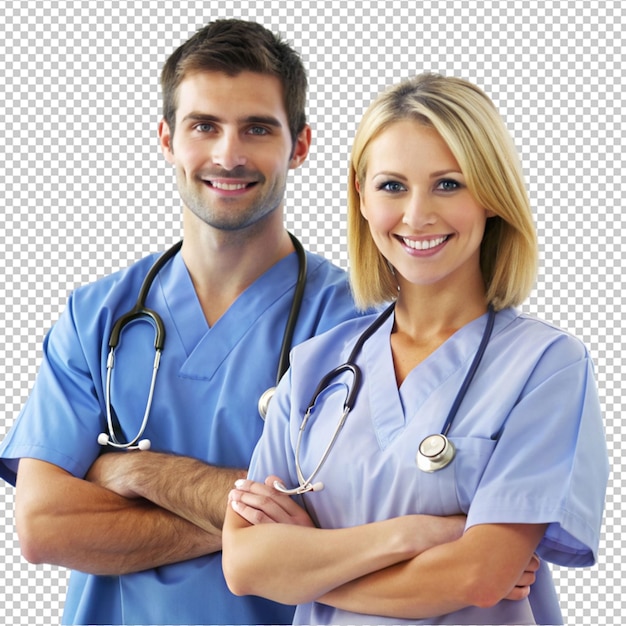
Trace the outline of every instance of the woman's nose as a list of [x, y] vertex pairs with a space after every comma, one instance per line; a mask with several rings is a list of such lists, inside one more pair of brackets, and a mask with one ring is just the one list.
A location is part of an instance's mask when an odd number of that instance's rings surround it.
[[432, 225], [437, 219], [434, 205], [425, 193], [415, 192], [408, 200], [405, 209], [402, 222], [414, 229], [418, 230], [427, 225]]

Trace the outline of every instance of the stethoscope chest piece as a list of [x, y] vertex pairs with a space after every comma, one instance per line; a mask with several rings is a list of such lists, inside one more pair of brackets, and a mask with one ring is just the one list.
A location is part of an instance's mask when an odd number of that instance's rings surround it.
[[258, 410], [260, 415], [263, 420], [266, 418], [270, 402], [276, 390], [276, 387], [271, 387], [266, 390], [260, 397], [258, 403]]
[[444, 468], [451, 463], [455, 455], [455, 448], [451, 441], [443, 434], [432, 434], [423, 439], [419, 446], [416, 459], [418, 468], [425, 472], [431, 473]]

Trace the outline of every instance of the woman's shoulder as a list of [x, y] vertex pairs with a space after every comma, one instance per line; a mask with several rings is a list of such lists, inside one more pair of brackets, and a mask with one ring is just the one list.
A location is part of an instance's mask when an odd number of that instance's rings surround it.
[[571, 332], [558, 326], [551, 322], [528, 313], [512, 308], [499, 312], [500, 324], [496, 331], [498, 337], [509, 345], [515, 344], [529, 351], [533, 350], [557, 352], [563, 357], [573, 361], [588, 358], [588, 350], [583, 341]]

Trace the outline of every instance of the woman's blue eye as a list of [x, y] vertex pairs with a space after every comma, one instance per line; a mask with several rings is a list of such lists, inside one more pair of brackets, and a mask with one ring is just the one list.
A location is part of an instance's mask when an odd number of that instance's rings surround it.
[[457, 181], [452, 179], [444, 179], [439, 182], [437, 187], [441, 190], [446, 191], [452, 191], [460, 188], [461, 184]]
[[405, 190], [405, 187], [401, 183], [393, 181], [390, 181], [382, 183], [378, 186], [378, 189], [394, 193], [400, 192]]

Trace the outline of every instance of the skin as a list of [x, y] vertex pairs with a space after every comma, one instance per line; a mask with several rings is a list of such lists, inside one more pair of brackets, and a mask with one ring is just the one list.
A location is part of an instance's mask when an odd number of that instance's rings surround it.
[[[230, 506], [225, 520], [223, 564], [227, 582], [234, 593], [256, 594], [283, 602], [320, 602], [355, 612], [401, 618], [429, 618], [470, 606], [489, 607], [504, 599], [517, 600], [527, 597], [539, 563], [533, 553], [545, 533], [545, 524], [482, 524], [463, 530], [455, 519], [411, 515], [345, 529], [320, 529], [308, 524], [272, 486], [272, 476], [263, 484], [240, 479], [229, 496]], [[399, 386], [409, 372], [463, 326], [488, 310], [479, 262], [480, 246], [489, 213], [472, 198], [455, 158], [436, 131], [411, 120], [394, 123], [371, 142], [368, 152], [368, 171], [357, 187], [361, 200], [361, 212], [369, 224], [371, 236], [394, 270], [400, 287], [391, 342], [395, 374]], [[431, 536], [428, 529], [439, 525], [442, 536]]]
[[[158, 130], [161, 149], [167, 161], [174, 167], [183, 205], [184, 241], [182, 255], [208, 323], [213, 324], [242, 292], [276, 262], [294, 250], [283, 224], [283, 195], [288, 171], [297, 168], [307, 158], [311, 137], [308, 125], [296, 138], [290, 135], [280, 81], [275, 77], [247, 72], [231, 77], [221, 73], [207, 72], [188, 75], [180, 84], [174, 136], [164, 120]], [[106, 453], [97, 459], [85, 480], [48, 463], [28, 458], [20, 460], [16, 489], [16, 524], [24, 558], [35, 563], [50, 563], [96, 574], [124, 574], [187, 559], [220, 550], [223, 519], [228, 493], [234, 480], [245, 475], [245, 468], [215, 468], [194, 459], [145, 451], [138, 453]]]

